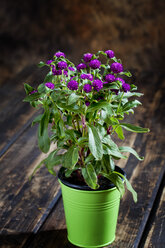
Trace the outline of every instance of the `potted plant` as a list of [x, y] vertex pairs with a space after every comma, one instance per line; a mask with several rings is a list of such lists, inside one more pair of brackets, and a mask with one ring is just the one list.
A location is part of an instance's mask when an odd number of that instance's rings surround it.
[[[45, 78], [43, 83], [36, 88], [31, 87], [28, 83], [24, 85], [27, 96], [24, 100], [30, 103], [34, 107], [43, 109], [43, 113], [36, 117], [32, 124], [38, 123], [38, 144], [41, 151], [48, 154], [46, 158], [36, 167], [33, 174], [44, 164], [50, 173], [56, 175], [53, 166], [62, 165], [58, 175], [62, 190], [68, 235], [70, 242], [81, 247], [101, 247], [110, 244], [115, 238], [115, 234], [120, 198], [124, 195], [125, 185], [133, 195], [135, 203], [138, 196], [127, 179], [123, 170], [114, 164], [116, 160], [128, 158], [123, 153], [127, 152], [131, 153], [140, 160], [143, 160], [133, 148], [125, 146], [118, 146], [114, 141], [113, 137], [117, 137], [123, 141], [125, 137], [123, 131], [125, 129], [132, 132], [141, 133], [147, 132], [150, 130], [124, 122], [124, 115], [133, 114], [136, 107], [142, 103], [135, 99], [143, 94], [137, 92], [137, 86], [124, 81], [132, 76], [130, 72], [124, 70], [120, 59], [116, 58], [113, 50], [108, 50], [104, 52], [100, 51], [95, 54], [85, 53], [80, 64], [76, 66], [68, 60], [63, 52], [56, 52], [52, 60], [49, 60], [45, 63], [40, 61], [39, 66], [47, 66], [49, 70]], [[56, 148], [49, 152], [51, 143], [56, 143]]]

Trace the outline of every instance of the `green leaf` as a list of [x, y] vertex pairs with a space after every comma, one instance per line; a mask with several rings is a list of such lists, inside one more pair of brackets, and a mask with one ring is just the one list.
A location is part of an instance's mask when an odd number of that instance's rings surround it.
[[54, 118], [54, 122], [57, 126], [58, 121], [59, 122], [61, 118], [61, 116], [57, 108], [56, 109], [54, 105], [52, 111], [53, 120]]
[[111, 156], [109, 156], [110, 162], [111, 171], [114, 171], [115, 167], [115, 164]]
[[38, 65], [39, 68], [40, 66], [40, 68], [46, 65], [43, 61], [40, 61]]
[[61, 118], [57, 123], [57, 134], [60, 139], [63, 139], [65, 137], [64, 124], [63, 120]]
[[126, 72], [121, 72], [118, 74], [122, 75], [126, 75], [128, 77], [132, 77], [132, 74], [128, 71], [124, 71]]
[[119, 175], [114, 172], [113, 172], [109, 174], [103, 173], [102, 174], [102, 175], [110, 180], [116, 187], [119, 191], [122, 198], [123, 194], [124, 196], [125, 190], [124, 183]]
[[66, 134], [68, 139], [75, 143], [77, 143], [77, 137], [75, 131], [73, 129], [69, 129], [65, 131]]
[[127, 179], [128, 178], [125, 178], [126, 186], [128, 190], [132, 193], [133, 199], [136, 204], [137, 201], [137, 195], [136, 191], [135, 191], [130, 183]]
[[50, 139], [48, 135], [48, 126], [50, 113], [48, 107], [47, 110], [46, 109], [39, 124], [38, 133], [38, 140], [39, 148], [40, 148], [42, 152], [47, 153], [49, 151], [50, 145]]
[[101, 140], [96, 127], [94, 126], [89, 126], [88, 124], [88, 136], [89, 134], [88, 138], [89, 148], [91, 152], [95, 158], [97, 160], [101, 160], [103, 155], [103, 151], [102, 144]]
[[91, 163], [94, 163], [94, 166], [95, 170], [97, 175], [100, 174], [101, 170], [101, 162], [99, 161], [95, 161], [95, 164], [94, 161]]
[[23, 101], [25, 102], [29, 102], [34, 101], [39, 99], [40, 95], [39, 93], [33, 93], [33, 94], [26, 96]]
[[110, 155], [106, 155], [104, 154], [102, 159], [101, 162], [103, 169], [105, 173], [109, 174], [113, 171], [115, 166], [114, 167], [114, 163]]
[[118, 59], [115, 57], [111, 58], [111, 60], [113, 60], [115, 62], [122, 63], [120, 59]]
[[34, 90], [35, 89], [28, 84], [26, 83], [25, 82], [24, 87], [26, 94], [28, 94]]
[[63, 156], [62, 154], [58, 155], [56, 154], [58, 150], [58, 149], [50, 153], [48, 157], [44, 160], [44, 163], [47, 168], [49, 172], [50, 173], [55, 176], [56, 174], [54, 170], [53, 171], [54, 166], [55, 166], [59, 165], [63, 163]]
[[79, 146], [83, 145], [88, 143], [88, 138], [86, 137], [80, 137], [77, 142]]
[[114, 159], [120, 159], [121, 158], [126, 159], [127, 157], [121, 154], [120, 151], [116, 150], [112, 148], [106, 144], [103, 145], [104, 153], [105, 154], [111, 155]]
[[103, 143], [108, 145], [114, 150], [115, 150], [119, 151], [118, 147], [115, 143], [111, 138], [109, 135], [106, 135], [103, 139], [102, 141]]
[[37, 89], [39, 93], [44, 93], [45, 91], [45, 84], [40, 84]]
[[80, 114], [78, 113], [83, 113], [82, 107], [81, 109], [78, 105], [74, 104], [70, 105], [65, 104], [67, 103], [58, 102], [56, 103], [57, 105], [61, 110], [61, 111], [68, 110], [72, 112], [76, 113]]
[[68, 126], [72, 126], [72, 115], [69, 115], [68, 113], [66, 120], [66, 122]]
[[79, 100], [80, 96], [79, 96], [74, 93], [73, 93], [69, 96], [68, 101], [68, 105], [70, 105], [76, 102], [78, 98]]
[[57, 148], [56, 150], [51, 152], [46, 159], [43, 159], [35, 168], [33, 172], [29, 178], [30, 181], [36, 172], [37, 172], [38, 168], [39, 170], [44, 163], [50, 173], [54, 175], [56, 175], [55, 171], [53, 169], [54, 166], [62, 163], [62, 159], [63, 157], [62, 153], [61, 155], [56, 155], [56, 154], [58, 150]]
[[66, 168], [65, 174], [65, 178], [66, 176], [67, 178], [71, 176], [71, 175], [74, 170], [74, 169], [71, 170]]
[[129, 131], [139, 133], [145, 133], [151, 131], [147, 128], [144, 128], [130, 124], [122, 123], [120, 123], [120, 126], [124, 128]]
[[113, 172], [113, 173], [123, 178], [125, 183], [126, 183], [126, 185], [127, 189], [131, 192], [135, 203], [137, 202], [137, 194], [135, 190], [133, 188], [131, 184], [126, 177], [122, 174], [116, 171]]
[[96, 54], [97, 55], [101, 55], [99, 54], [107, 56], [107, 54], [106, 53], [102, 51], [98, 51]]
[[117, 134], [119, 138], [123, 140], [125, 138], [123, 132], [122, 127], [121, 126], [117, 126], [115, 129], [115, 131]]
[[113, 83], [109, 84], [104, 84], [104, 88], [115, 89], [119, 89], [119, 85], [118, 87], [117, 83]]
[[35, 118], [32, 123], [32, 126], [36, 125], [35, 124], [40, 122], [43, 116], [43, 114], [41, 114], [36, 117]]
[[87, 164], [86, 167], [82, 168], [82, 174], [84, 178], [85, 181], [89, 187], [93, 189], [96, 189], [100, 186], [97, 183], [97, 176], [93, 166], [91, 165], [93, 164]]
[[44, 161], [45, 165], [49, 168], [52, 168], [56, 165], [62, 164], [62, 162], [63, 154], [61, 154], [57, 155], [57, 151], [58, 152], [60, 148], [58, 149], [57, 149], [51, 152], [48, 156]]
[[118, 147], [112, 140], [108, 134], [107, 137], [106, 135], [102, 141], [104, 143], [103, 147], [104, 151], [104, 154], [106, 154], [110, 155], [115, 158], [119, 159], [120, 158], [125, 158], [123, 159], [127, 158], [127, 157], [121, 154]]
[[65, 154], [64, 157], [64, 165], [63, 165], [64, 167], [69, 169], [73, 169], [76, 164], [78, 161], [79, 155], [78, 150], [79, 152], [79, 148], [74, 146], [71, 146]]
[[99, 125], [97, 126], [97, 130], [101, 140], [102, 140], [107, 133], [107, 131], [103, 126]]
[[144, 94], [136, 92], [128, 92], [124, 93], [123, 99], [124, 98], [128, 98], [134, 96], [140, 97], [144, 95]]
[[94, 156], [91, 154], [89, 154], [88, 157], [85, 158], [85, 164], [87, 164], [92, 161], [94, 160]]
[[99, 101], [101, 102], [94, 103], [89, 106], [87, 110], [87, 113], [96, 111], [97, 110], [103, 109], [106, 110], [109, 115], [112, 115], [113, 113], [113, 111], [111, 105], [107, 102], [103, 101]]
[[129, 101], [125, 104], [124, 105], [122, 108], [122, 111], [127, 111], [133, 108], [134, 107], [138, 107], [136, 106], [141, 105], [141, 104], [142, 103], [137, 100], [131, 100], [133, 101]]
[[137, 159], [141, 161], [144, 160], [144, 157], [140, 157], [134, 149], [130, 147], [125, 146], [121, 146], [120, 148], [119, 146], [119, 150], [122, 152], [128, 152], [134, 155]]
[[129, 85], [131, 86], [131, 92], [133, 90], [137, 90], [137, 86], [133, 84]]

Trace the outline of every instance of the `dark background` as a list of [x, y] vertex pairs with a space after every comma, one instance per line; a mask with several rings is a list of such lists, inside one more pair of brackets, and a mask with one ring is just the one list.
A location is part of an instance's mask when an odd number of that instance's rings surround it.
[[151, 71], [159, 75], [163, 73], [165, 54], [165, 24], [164, 20], [165, 8], [165, 0], [121, 0], [89, 0], [30, 0], [26, 1], [18, 0], [12, 1], [0, 0], [0, 84], [4, 83], [29, 65], [36, 64], [41, 60], [47, 61], [58, 50], [65, 52], [68, 58], [77, 64], [82, 56], [84, 52], [95, 52], [99, 50], [103, 50], [110, 49], [114, 50], [117, 57], [121, 58], [125, 68], [133, 70], [135, 74], [148, 73]]

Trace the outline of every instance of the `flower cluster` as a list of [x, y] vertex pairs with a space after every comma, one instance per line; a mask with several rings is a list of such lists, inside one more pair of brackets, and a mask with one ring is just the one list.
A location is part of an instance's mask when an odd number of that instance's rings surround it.
[[48, 88], [53, 90], [55, 86], [54, 85], [53, 83], [49, 82], [45, 83], [45, 86], [48, 87]]
[[[45, 86], [53, 91], [56, 87], [56, 82], [55, 84], [56, 79], [61, 82], [61, 87], [65, 84], [69, 91], [76, 91], [78, 95], [84, 95], [85, 99], [84, 103], [87, 107], [92, 103], [92, 99], [95, 95], [99, 94], [105, 94], [107, 99], [109, 94], [113, 94], [118, 95], [123, 92], [127, 92], [131, 90], [130, 84], [124, 80], [121, 76], [126, 74], [124, 70], [120, 60], [116, 59], [114, 51], [110, 50], [106, 50], [105, 52], [98, 52], [98, 54], [86, 53], [83, 56], [82, 62], [76, 66], [68, 60], [66, 59], [66, 55], [61, 51], [54, 53], [54, 60], [52, 59], [47, 61], [46, 65], [50, 67], [50, 70], [52, 74], [52, 82], [46, 82]], [[107, 58], [107, 63], [103, 65], [101, 61], [100, 54]], [[101, 67], [104, 68], [104, 72], [101, 75]], [[29, 93], [31, 94], [36, 93], [35, 89]], [[102, 97], [98, 96], [97, 99], [102, 99]], [[89, 94], [93, 92], [93, 95]]]

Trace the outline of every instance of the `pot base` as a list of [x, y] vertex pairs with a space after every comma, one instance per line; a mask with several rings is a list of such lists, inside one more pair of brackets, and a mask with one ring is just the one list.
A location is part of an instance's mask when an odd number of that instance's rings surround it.
[[115, 237], [109, 242], [107, 243], [95, 246], [84, 246], [83, 244], [83, 246], [79, 244], [72, 242], [69, 238], [68, 236], [68, 238], [69, 242], [74, 245], [79, 247], [86, 248], [95, 248], [107, 246], [113, 243], [115, 239]]

